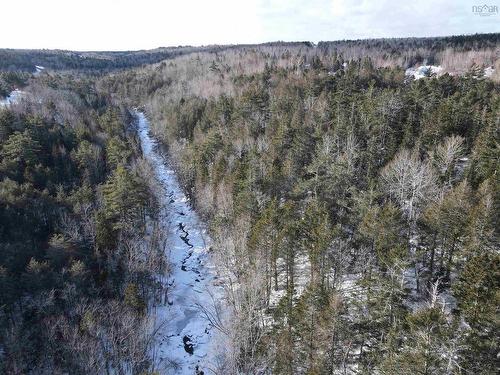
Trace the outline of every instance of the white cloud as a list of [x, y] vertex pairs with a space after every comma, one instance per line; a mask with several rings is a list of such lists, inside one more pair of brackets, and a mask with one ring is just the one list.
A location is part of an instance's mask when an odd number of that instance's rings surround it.
[[23, 48], [57, 48], [87, 50], [151, 48], [170, 45], [191, 45], [239, 43], [254, 43], [278, 40], [331, 40], [373, 37], [428, 36], [500, 31], [500, 16], [480, 17], [471, 13], [474, 2], [463, 0], [422, 0], [411, 2], [380, 0], [373, 1], [363, 0], [201, 0], [44, 0], [2, 0], [0, 7], [2, 18], [0, 38], [0, 47]]
[[79, 1], [57, 0], [36, 1], [30, 0], [10, 0], [0, 6], [2, 17], [0, 47], [33, 47], [77, 49], [83, 50], [96, 49], [128, 49], [149, 48], [170, 45], [252, 42], [264, 38], [257, 19], [255, 2], [244, 2], [240, 4], [231, 0], [196, 1], [192, 0], [91, 0]]

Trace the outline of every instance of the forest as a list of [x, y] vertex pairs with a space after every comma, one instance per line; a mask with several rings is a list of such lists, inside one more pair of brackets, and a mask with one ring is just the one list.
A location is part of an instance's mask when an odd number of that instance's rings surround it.
[[[90, 51], [38, 50], [0, 49], [0, 71], [15, 72], [24, 71], [33, 72], [36, 65], [62, 71], [82, 72], [93, 75], [99, 75], [113, 71], [126, 69], [159, 62], [195, 52], [209, 52], [213, 53], [231, 49], [241, 49], [244, 45], [211, 45], [196, 47], [192, 46], [162, 47], [151, 50], [129, 51]], [[272, 42], [263, 45], [271, 45], [292, 46], [305, 44], [311, 46], [309, 42]], [[252, 48], [258, 45], [245, 45]]]
[[0, 373], [11, 374], [75, 374], [106, 373], [110, 370], [136, 372], [148, 367], [147, 351], [149, 336], [144, 312], [145, 300], [159, 290], [153, 273], [166, 267], [165, 258], [153, 232], [145, 245], [146, 228], [154, 226], [157, 211], [149, 168], [142, 159], [128, 111], [97, 93], [92, 82], [55, 75], [45, 75], [30, 84], [30, 96], [24, 96], [22, 101], [0, 110], [0, 223], [0, 290]]
[[[158, 185], [149, 162], [143, 157], [131, 108], [141, 108], [150, 120], [152, 133], [164, 148], [186, 194], [210, 233], [212, 260], [224, 289], [224, 313], [217, 317], [224, 346], [230, 349], [212, 371], [217, 374], [379, 374], [383, 375], [498, 374], [500, 286], [499, 216], [500, 208], [500, 86], [499, 33], [468, 36], [308, 43], [276, 43], [193, 50], [173, 54], [107, 62], [88, 75], [85, 66], [60, 64], [36, 76], [24, 73], [34, 57], [6, 50], [11, 62], [0, 76], [0, 96], [19, 86], [27, 93], [20, 102], [0, 110], [0, 371], [9, 374], [155, 374], [149, 353], [152, 340], [147, 318], [151, 300], [163, 291], [155, 275], [170, 271], [158, 227]], [[443, 71], [415, 80], [406, 69], [428, 64], [441, 66]]]
[[197, 50], [203, 50], [206, 48], [184, 47], [180, 47], [159, 48], [155, 50], [133, 51], [110, 51], [106, 52], [100, 51], [80, 52], [60, 50], [32, 50], [0, 49], [0, 70], [15, 71], [34, 71], [34, 66], [37, 65], [50, 68], [56, 70], [63, 70], [84, 71], [88, 73], [99, 74], [108, 71], [139, 66], [153, 63]]

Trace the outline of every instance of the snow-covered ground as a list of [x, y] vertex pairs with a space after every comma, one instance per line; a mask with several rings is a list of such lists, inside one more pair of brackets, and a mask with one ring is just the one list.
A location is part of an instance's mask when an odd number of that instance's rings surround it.
[[484, 68], [484, 75], [485, 77], [490, 78], [493, 74], [495, 69], [491, 66]]
[[35, 65], [35, 70], [34, 74], [35, 76], [38, 75], [44, 71], [46, 69], [43, 66]]
[[17, 89], [13, 91], [5, 98], [3, 99], [0, 98], [0, 107], [7, 106], [19, 100], [23, 94], [23, 92]]
[[406, 76], [413, 76], [416, 80], [419, 79], [429, 76], [431, 74], [440, 75], [444, 69], [440, 66], [426, 65], [421, 65], [423, 66], [409, 68], [405, 71]]
[[[26, 93], [18, 89], [13, 90], [15, 91], [10, 92], [10, 94], [5, 98], [1, 98], [0, 96], [0, 107], [4, 107], [16, 102], [20, 100], [23, 95]], [[32, 74], [35, 76], [39, 75], [39, 74], [45, 70], [46, 69], [42, 66], [35, 65], [35, 72]]]
[[[416, 80], [427, 77], [431, 75], [439, 76], [445, 73], [445, 72], [442, 66], [422, 65], [417, 67], [413, 67], [406, 69], [405, 74], [408, 77], [412, 76]], [[489, 66], [484, 69], [484, 77], [491, 78], [495, 70], [493, 66]], [[452, 75], [456, 75], [457, 73], [451, 72], [447, 72]]]
[[174, 171], [169, 167], [166, 159], [161, 155], [156, 142], [149, 134], [149, 124], [144, 114], [137, 111], [138, 131], [144, 155], [150, 162], [162, 187], [162, 195], [158, 197], [161, 205], [161, 225], [167, 233], [167, 255], [172, 268], [168, 278], [163, 278], [166, 295], [165, 301], [151, 309], [157, 332], [152, 354], [155, 360], [156, 369], [161, 374], [195, 375], [197, 365], [206, 375], [211, 374], [218, 354], [214, 344], [218, 333], [209, 322], [200, 306], [213, 310], [214, 300], [220, 302], [223, 295], [222, 289], [214, 285], [216, 271], [208, 253], [209, 239], [197, 215], [191, 207], [179, 184]]
[[[294, 269], [294, 297], [299, 298], [303, 293], [310, 281], [311, 269], [310, 261], [308, 256], [304, 254], [298, 254], [295, 260]], [[278, 289], [276, 290], [272, 288], [269, 298], [269, 307], [273, 308], [277, 307], [281, 299], [285, 297], [287, 284], [285, 268], [286, 268], [286, 263], [284, 258], [277, 258], [278, 278]]]

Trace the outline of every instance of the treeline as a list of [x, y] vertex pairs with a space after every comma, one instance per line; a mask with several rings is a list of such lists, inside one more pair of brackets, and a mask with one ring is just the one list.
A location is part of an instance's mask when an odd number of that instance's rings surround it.
[[285, 42], [279, 41], [260, 44], [236, 45], [224, 45], [164, 47], [150, 50], [130, 51], [95, 51], [83, 52], [59, 50], [34, 50], [0, 49], [0, 70], [20, 70], [33, 72], [36, 65], [56, 70], [75, 70], [91, 72], [110, 72], [114, 70], [132, 68], [155, 63], [194, 53], [221, 53], [233, 51], [258, 50], [271, 53], [278, 51], [294, 54], [300, 51], [308, 55], [332, 55], [334, 52], [343, 56], [347, 60], [369, 57], [379, 65], [398, 65], [405, 68], [424, 63], [448, 65], [450, 70], [462, 71], [464, 67], [453, 60], [465, 59], [467, 64], [474, 62], [478, 64], [495, 65], [500, 37], [499, 33], [486, 34], [464, 35], [445, 37], [421, 38], [404, 38], [326, 41], [319, 42], [317, 46], [310, 42]]
[[413, 38], [390, 38], [370, 39], [331, 41], [322, 41], [318, 43], [318, 48], [327, 51], [337, 48], [351, 47], [355, 46], [373, 50], [382, 50], [391, 54], [395, 54], [407, 49], [416, 49], [423, 48], [435, 52], [442, 51], [449, 48], [459, 51], [467, 51], [478, 50], [486, 48], [497, 48], [500, 41], [500, 33], [463, 35], [441, 37]]
[[171, 47], [169, 48], [160, 48], [153, 50], [134, 51], [112, 52], [82, 52], [59, 50], [32, 50], [0, 49], [0, 70], [8, 70], [17, 71], [21, 70], [31, 72], [35, 70], [35, 65], [37, 65], [56, 70], [103, 71], [128, 68], [154, 63], [198, 50], [202, 50], [204, 48], [188, 47]]
[[[142, 159], [132, 120], [128, 112], [100, 95], [90, 81], [68, 76], [51, 75], [42, 78], [28, 87], [19, 103], [0, 109], [0, 290], [0, 374], [72, 374], [137, 373], [148, 370], [150, 363], [149, 350], [152, 332], [147, 316], [148, 303], [158, 289], [156, 275], [164, 271], [165, 262], [159, 236], [152, 228], [146, 232], [146, 227], [154, 228], [156, 208], [149, 167]], [[150, 232], [150, 239], [143, 239]]]
[[448, 75], [415, 81], [406, 79], [400, 67], [377, 68], [370, 58], [347, 61], [336, 53], [311, 59], [309, 68], [300, 70], [293, 55], [283, 56], [247, 51], [238, 55], [220, 54], [211, 61], [209, 56], [179, 61], [108, 78], [100, 83], [104, 90], [145, 104], [157, 135], [166, 145], [194, 205], [210, 224], [218, 268], [226, 282], [231, 319], [225, 322], [228, 346], [235, 350], [220, 367], [221, 373], [331, 374], [496, 374], [498, 362], [499, 250], [498, 246], [500, 97], [498, 84], [470, 73], [462, 77]]
[[[0, 71], [19, 71], [34, 72], [36, 65], [55, 70], [70, 70], [91, 73], [99, 72], [103, 73], [123, 69], [138, 67], [159, 62], [192, 53], [201, 52], [217, 53], [230, 49], [239, 49], [245, 46], [235, 45], [210, 45], [197, 47], [188, 46], [170, 47], [163, 47], [150, 50], [128, 51], [87, 51], [83, 52], [60, 50], [32, 50], [10, 49], [0, 49]], [[291, 47], [300, 46], [312, 47], [311, 42], [295, 43], [275, 42], [258, 45], [247, 45], [248, 48], [257, 47], [287, 46]]]

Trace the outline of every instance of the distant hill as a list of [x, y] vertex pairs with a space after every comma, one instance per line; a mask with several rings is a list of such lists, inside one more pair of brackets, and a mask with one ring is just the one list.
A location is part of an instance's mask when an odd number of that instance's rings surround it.
[[130, 68], [159, 62], [163, 60], [168, 59], [195, 52], [216, 52], [234, 48], [263, 46], [286, 45], [292, 46], [303, 45], [312, 46], [311, 42], [293, 42], [289, 43], [281, 42], [272, 42], [259, 45], [214, 45], [195, 47], [190, 46], [168, 47], [163, 47], [150, 50], [128, 51], [87, 51], [83, 52], [62, 50], [50, 50], [40, 49], [36, 50], [12, 49], [0, 49], [0, 70], [14, 70], [35, 71], [35, 65], [37, 65], [57, 70], [76, 70], [99, 71], [108, 71], [118, 69]]
[[325, 41], [320, 42], [316, 45], [309, 41], [297, 42], [283, 42], [279, 41], [260, 44], [230, 45], [214, 45], [195, 47], [191, 46], [163, 47], [150, 50], [128, 51], [88, 51], [84, 52], [60, 50], [44, 50], [0, 49], [0, 70], [16, 70], [35, 71], [35, 64], [57, 70], [107, 71], [130, 68], [159, 62], [163, 60], [195, 52], [217, 52], [230, 49], [245, 48], [274, 47], [295, 47], [319, 49], [327, 53], [334, 51], [355, 58], [369, 54], [373, 56], [375, 52], [386, 55], [399, 56], [404, 55], [405, 51], [418, 51], [418, 54], [412, 54], [416, 58], [405, 62], [409, 65], [427, 60], [432, 61], [436, 54], [450, 48], [456, 51], [465, 51], [485, 49], [498, 49], [500, 44], [500, 33], [424, 38], [403, 38]]

